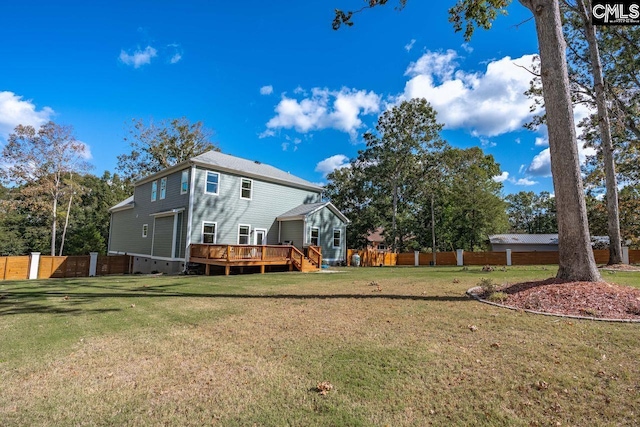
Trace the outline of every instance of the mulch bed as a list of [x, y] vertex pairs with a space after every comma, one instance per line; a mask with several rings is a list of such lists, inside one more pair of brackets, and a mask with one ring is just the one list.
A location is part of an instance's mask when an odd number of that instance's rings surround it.
[[[503, 286], [497, 290], [506, 294], [506, 299], [499, 303], [510, 307], [548, 313], [606, 319], [640, 320], [640, 289], [603, 282], [569, 282], [554, 278], [541, 281], [527, 282]], [[479, 298], [485, 297], [480, 293]]]

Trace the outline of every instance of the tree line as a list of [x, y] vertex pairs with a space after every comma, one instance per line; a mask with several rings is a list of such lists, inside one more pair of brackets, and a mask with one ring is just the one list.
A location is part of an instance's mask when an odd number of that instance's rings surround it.
[[132, 195], [134, 182], [138, 179], [176, 164], [217, 147], [211, 140], [212, 134], [201, 122], [191, 123], [185, 117], [156, 123], [133, 119], [126, 139], [132, 152], [118, 156], [116, 172], [105, 171], [100, 177], [90, 173], [91, 167], [87, 160], [86, 146], [75, 138], [72, 127], [49, 122], [37, 129], [32, 126], [17, 125], [0, 154], [0, 163], [5, 165], [0, 173], [0, 256], [25, 254], [33, 252], [56, 255], [82, 255], [90, 252], [107, 253], [110, 219], [108, 209]]

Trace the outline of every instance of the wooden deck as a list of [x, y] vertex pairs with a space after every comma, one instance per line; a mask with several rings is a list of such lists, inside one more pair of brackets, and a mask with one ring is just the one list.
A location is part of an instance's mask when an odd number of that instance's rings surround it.
[[290, 271], [295, 270], [306, 272], [319, 271], [322, 261], [321, 249], [317, 247], [309, 247], [307, 257], [294, 246], [284, 245], [228, 245], [206, 244], [191, 244], [189, 262], [205, 265], [205, 274], [209, 275], [211, 265], [224, 267], [226, 276], [230, 274], [231, 267], [242, 267], [255, 266], [260, 267], [260, 272], [264, 274], [266, 266], [288, 266]]

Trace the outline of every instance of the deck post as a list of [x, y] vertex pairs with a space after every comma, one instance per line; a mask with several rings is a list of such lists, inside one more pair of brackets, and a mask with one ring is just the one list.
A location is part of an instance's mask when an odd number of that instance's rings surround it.
[[229, 275], [230, 273], [230, 265], [227, 264], [225, 267], [225, 275]]
[[205, 275], [208, 276], [210, 275], [210, 264], [206, 264], [205, 267]]
[[260, 266], [260, 273], [263, 274], [265, 273], [265, 266], [266, 265], [262, 264]]

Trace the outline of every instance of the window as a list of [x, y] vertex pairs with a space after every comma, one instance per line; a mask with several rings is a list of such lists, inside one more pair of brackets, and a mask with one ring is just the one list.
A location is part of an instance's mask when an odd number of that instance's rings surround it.
[[148, 234], [148, 224], [143, 224], [142, 229], [142, 236], [143, 238], [147, 238]]
[[157, 197], [157, 191], [158, 183], [157, 181], [153, 181], [152, 183], [151, 194], [151, 200], [152, 202], [156, 201]]
[[241, 178], [241, 198], [251, 200], [252, 198], [252, 187], [253, 181], [250, 179], [245, 178]]
[[214, 222], [203, 222], [202, 243], [211, 244], [216, 244], [216, 232], [217, 224]]
[[240, 224], [238, 228], [238, 244], [241, 245], [248, 245], [250, 241], [249, 242], [250, 232], [250, 226], [248, 225], [244, 225]]
[[185, 194], [188, 192], [189, 184], [188, 180], [189, 178], [189, 171], [187, 170], [183, 170], [181, 176], [181, 187], [180, 194]]
[[220, 177], [219, 173], [215, 172], [207, 172], [206, 179], [206, 184], [205, 191], [207, 194], [211, 194], [218, 195], [219, 193], [219, 183]]
[[310, 244], [314, 246], [319, 246], [319, 228], [315, 227], [311, 227], [310, 236]]
[[160, 198], [161, 200], [166, 198], [166, 194], [167, 178], [165, 177], [161, 179], [160, 184]]
[[333, 232], [333, 247], [336, 248], [340, 248], [341, 246], [341, 229], [334, 229]]

